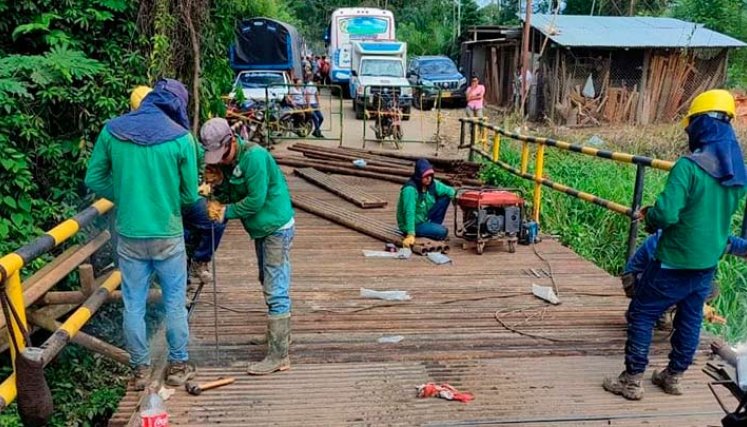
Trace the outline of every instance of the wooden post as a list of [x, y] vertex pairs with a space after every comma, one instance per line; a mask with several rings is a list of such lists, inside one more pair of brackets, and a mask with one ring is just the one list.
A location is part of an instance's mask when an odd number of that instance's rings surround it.
[[90, 296], [94, 292], [96, 284], [95, 279], [93, 268], [92, 264], [81, 264], [78, 268], [78, 272], [81, 285], [81, 290], [85, 296]]
[[650, 106], [650, 94], [652, 90], [649, 86], [648, 77], [651, 59], [651, 50], [645, 50], [642, 69], [642, 78], [640, 88], [640, 94], [638, 102], [638, 119], [635, 123], [642, 124], [649, 124]]
[[526, 0], [526, 15], [522, 41], [522, 58], [521, 81], [521, 90], [520, 103], [521, 101], [520, 110], [523, 117], [524, 115], [524, 108], [528, 89], [527, 84], [527, 73], [529, 66], [529, 47], [531, 24], [532, 4], [532, 0]]

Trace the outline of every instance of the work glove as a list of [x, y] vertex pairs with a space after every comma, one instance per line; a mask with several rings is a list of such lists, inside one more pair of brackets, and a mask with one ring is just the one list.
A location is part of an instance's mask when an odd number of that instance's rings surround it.
[[199, 185], [198, 190], [198, 194], [204, 197], [205, 197], [209, 196], [212, 192], [212, 188], [211, 184], [207, 183], [203, 183]]
[[221, 223], [225, 222], [225, 216], [226, 206], [216, 201], [210, 200], [207, 204], [207, 210], [208, 216], [213, 222]]
[[205, 182], [211, 185], [220, 185], [223, 181], [224, 178], [221, 169], [216, 166], [209, 165], [205, 167], [204, 178]]
[[409, 248], [415, 244], [415, 236], [413, 235], [407, 235], [403, 241], [402, 244], [403, 247], [408, 248]]
[[650, 208], [650, 206], [644, 206], [635, 213], [635, 215], [636, 219], [640, 221], [644, 221], [647, 213]]

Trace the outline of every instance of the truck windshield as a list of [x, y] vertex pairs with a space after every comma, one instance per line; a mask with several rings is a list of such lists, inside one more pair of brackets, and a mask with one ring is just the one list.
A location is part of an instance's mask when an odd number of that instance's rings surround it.
[[403, 77], [404, 73], [401, 61], [391, 60], [363, 59], [361, 66], [361, 76], [395, 77]]
[[459, 73], [455, 66], [450, 60], [443, 59], [441, 60], [436, 60], [426, 61], [422, 63], [421, 70], [421, 74], [428, 74], [432, 75], [443, 74], [454, 74]]
[[256, 88], [262, 88], [273, 85], [281, 85], [285, 84], [282, 74], [270, 73], [246, 73], [239, 76], [239, 82], [243, 88], [247, 89]]

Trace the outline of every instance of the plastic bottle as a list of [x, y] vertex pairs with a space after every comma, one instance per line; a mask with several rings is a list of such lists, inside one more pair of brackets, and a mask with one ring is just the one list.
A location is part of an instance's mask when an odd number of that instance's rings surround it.
[[737, 367], [736, 365], [738, 385], [741, 390], [747, 391], [747, 343], [741, 343], [737, 348]]
[[169, 417], [165, 403], [156, 390], [152, 388], [148, 388], [148, 394], [142, 406], [140, 414], [142, 427], [168, 427], [169, 423]]

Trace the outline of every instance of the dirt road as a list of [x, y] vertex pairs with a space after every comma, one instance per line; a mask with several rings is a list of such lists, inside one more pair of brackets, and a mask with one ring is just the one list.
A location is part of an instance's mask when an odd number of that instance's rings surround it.
[[[404, 138], [401, 148], [402, 152], [423, 153], [423, 145], [430, 147], [428, 152], [445, 156], [456, 156], [459, 137], [459, 123], [458, 118], [463, 115], [463, 110], [458, 108], [454, 109], [445, 108], [441, 110], [441, 123], [439, 128], [438, 119], [438, 111], [434, 109], [426, 112], [412, 108], [410, 120], [402, 121]], [[380, 143], [376, 141], [372, 127], [374, 123], [370, 120], [356, 120], [351, 100], [339, 100], [322, 91], [320, 98], [321, 110], [324, 116], [322, 129], [325, 139], [321, 140], [310, 136], [305, 141], [325, 146], [338, 146], [342, 134], [342, 145], [348, 147], [364, 148], [364, 139], [366, 148], [388, 150], [396, 150], [395, 146], [391, 140]], [[276, 146], [276, 150], [282, 151], [290, 143], [301, 141], [304, 139], [290, 139]], [[436, 141], [442, 141], [439, 147]]]

